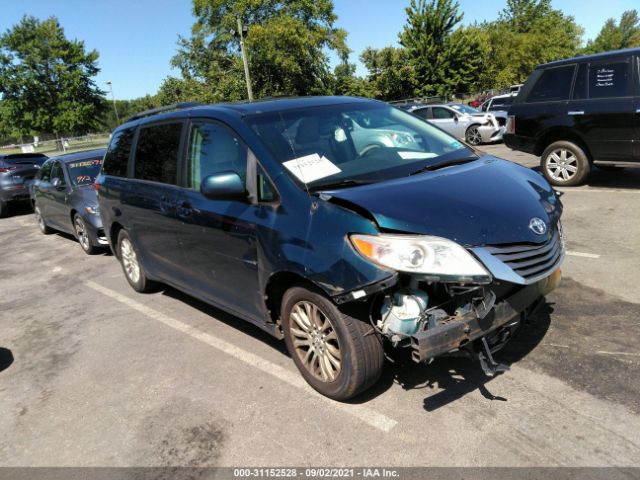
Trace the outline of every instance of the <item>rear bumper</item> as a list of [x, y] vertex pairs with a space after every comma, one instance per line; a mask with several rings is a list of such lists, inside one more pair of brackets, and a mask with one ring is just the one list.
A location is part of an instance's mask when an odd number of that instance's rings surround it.
[[30, 199], [29, 184], [6, 184], [1, 186], [0, 187], [0, 200], [5, 202], [16, 201], [29, 201]]
[[505, 131], [505, 127], [498, 127], [498, 128], [488, 125], [490, 126], [484, 126], [478, 127], [483, 143], [489, 143], [499, 141], [501, 141], [503, 137]]
[[535, 154], [535, 140], [529, 137], [522, 136], [513, 134], [509, 134], [505, 133], [503, 136], [503, 139], [506, 146], [514, 150], [522, 151], [531, 154]]
[[466, 314], [461, 316], [447, 318], [445, 322], [434, 327], [414, 334], [411, 338], [412, 357], [415, 362], [422, 362], [460, 348], [494, 331], [515, 321], [519, 321], [522, 315], [530, 312], [543, 298], [548, 293], [558, 285], [560, 280], [560, 271], [556, 270], [552, 275], [538, 282], [524, 287], [513, 295], [497, 303], [483, 316], [479, 316], [474, 309]]

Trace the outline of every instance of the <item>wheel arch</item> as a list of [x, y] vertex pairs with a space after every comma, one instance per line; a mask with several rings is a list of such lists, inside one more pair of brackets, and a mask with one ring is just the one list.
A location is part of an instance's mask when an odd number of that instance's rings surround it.
[[309, 289], [325, 296], [331, 300], [331, 295], [317, 284], [305, 277], [297, 273], [289, 271], [280, 271], [272, 274], [267, 281], [264, 290], [265, 305], [272, 322], [278, 324], [280, 319], [282, 299], [286, 291], [295, 286], [300, 286]]
[[593, 162], [593, 158], [587, 144], [582, 137], [569, 128], [555, 128], [544, 133], [536, 142], [534, 153], [537, 156], [541, 156], [544, 151], [548, 146], [557, 141], [568, 141], [576, 144], [584, 151], [590, 163]]

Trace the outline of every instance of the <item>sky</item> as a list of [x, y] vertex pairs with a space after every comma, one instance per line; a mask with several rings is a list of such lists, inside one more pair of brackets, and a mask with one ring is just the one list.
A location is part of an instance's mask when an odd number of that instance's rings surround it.
[[[5, 31], [27, 14], [43, 19], [55, 14], [65, 30], [67, 37], [83, 40], [87, 49], [95, 49], [100, 53], [99, 64], [101, 71], [96, 79], [98, 86], [108, 92], [106, 81], [112, 81], [115, 99], [130, 99], [149, 94], [155, 94], [163, 79], [170, 75], [178, 76], [179, 72], [172, 70], [169, 63], [176, 50], [176, 43], [180, 35], [188, 37], [194, 20], [189, 0], [0, 0], [0, 33]], [[334, 0], [335, 11], [338, 16], [336, 26], [348, 32], [348, 45], [353, 52], [350, 60], [357, 64], [357, 73], [362, 76], [367, 72], [358, 61], [358, 55], [367, 47], [381, 48], [388, 45], [395, 45], [406, 18], [405, 9], [410, 0]], [[584, 40], [595, 37], [607, 18], [619, 18], [623, 11], [639, 7], [639, 0], [568, 0], [552, 0], [553, 6], [574, 17], [585, 30]], [[495, 19], [506, 4], [506, 0], [459, 0], [460, 9], [464, 14], [463, 24]]]

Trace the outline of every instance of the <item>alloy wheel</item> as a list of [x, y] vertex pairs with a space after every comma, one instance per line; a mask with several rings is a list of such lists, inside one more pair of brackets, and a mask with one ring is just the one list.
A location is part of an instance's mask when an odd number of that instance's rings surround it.
[[86, 228], [82, 219], [78, 216], [76, 216], [74, 223], [75, 232], [79, 242], [85, 251], [89, 251], [91, 247], [90, 239]]
[[471, 127], [467, 132], [467, 142], [475, 146], [480, 144], [482, 140], [481, 135], [478, 128], [476, 127]]
[[128, 238], [124, 238], [121, 242], [120, 252], [125, 273], [131, 282], [136, 283], [140, 280], [140, 268], [136, 254], [132, 244]]
[[337, 335], [328, 317], [314, 304], [308, 301], [300, 301], [293, 306], [290, 315], [292, 342], [296, 353], [299, 357], [305, 369], [315, 377], [324, 382], [332, 382], [337, 378], [341, 370], [342, 358]]
[[550, 177], [559, 182], [568, 182], [578, 173], [578, 160], [574, 153], [569, 150], [564, 148], [553, 150], [547, 157], [545, 166]]

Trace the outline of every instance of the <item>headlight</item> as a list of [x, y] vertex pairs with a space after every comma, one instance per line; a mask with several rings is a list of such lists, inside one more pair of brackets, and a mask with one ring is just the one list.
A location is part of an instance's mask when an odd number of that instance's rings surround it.
[[85, 211], [89, 214], [94, 215], [98, 215], [99, 213], [99, 208], [96, 204], [95, 206], [89, 206], [85, 207]]
[[403, 133], [394, 133], [389, 135], [391, 139], [395, 144], [400, 146], [415, 143], [414, 137], [409, 134]]
[[397, 271], [423, 274], [437, 281], [445, 281], [487, 283], [491, 282], [491, 277], [487, 270], [463, 247], [452, 241], [443, 238], [430, 236], [392, 235], [365, 235], [355, 234], [350, 236], [351, 243], [359, 253], [372, 262]]

